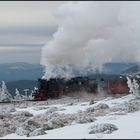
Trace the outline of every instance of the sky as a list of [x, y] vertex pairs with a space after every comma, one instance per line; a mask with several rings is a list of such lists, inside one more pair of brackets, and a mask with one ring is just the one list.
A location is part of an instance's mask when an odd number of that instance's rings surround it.
[[54, 15], [55, 15], [55, 12], [58, 7], [65, 3], [65, 1], [11, 1], [13, 2], [7, 1], [0, 1], [0, 63], [19, 62], [40, 63], [41, 51], [42, 46], [44, 46], [49, 41], [52, 39], [52, 35], [57, 31], [58, 24], [57, 20]]
[[0, 63], [11, 62], [21, 62], [40, 63], [48, 68], [48, 64], [55, 69], [56, 63], [62, 66], [71, 65], [82, 68], [91, 66], [93, 68], [97, 67], [101, 67], [103, 63], [118, 61], [121, 62], [125, 62], [136, 61], [140, 63], [140, 46], [139, 48], [140, 40], [140, 19], [140, 2], [132, 2], [134, 1], [126, 2], [115, 2], [103, 1], [105, 2], [89, 1], [80, 2], [72, 1], [4, 1], [0, 1]]

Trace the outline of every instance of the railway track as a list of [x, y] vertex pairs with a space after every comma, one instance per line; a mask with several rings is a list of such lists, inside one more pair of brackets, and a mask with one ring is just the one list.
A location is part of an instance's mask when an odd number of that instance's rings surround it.
[[[21, 101], [10, 101], [0, 102], [0, 106], [2, 104], [8, 104], [19, 103], [32, 102], [43, 102], [43, 99], [42, 101], [30, 100], [25, 100]], [[47, 100], [46, 99], [46, 101], [47, 101]]]

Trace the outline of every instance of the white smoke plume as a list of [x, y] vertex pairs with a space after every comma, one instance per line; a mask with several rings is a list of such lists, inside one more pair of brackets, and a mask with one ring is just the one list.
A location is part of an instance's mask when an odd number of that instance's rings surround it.
[[51, 77], [56, 77], [58, 76], [63, 77], [67, 77], [72, 76], [72, 67], [79, 68], [81, 71], [87, 67], [91, 69], [99, 68], [101, 70], [103, 64], [107, 62], [139, 62], [140, 60], [140, 14], [140, 2], [136, 1], [135, 2], [123, 1], [125, 2], [117, 1], [86, 1], [80, 2], [69, 2], [63, 5], [56, 11], [55, 15], [58, 20], [59, 18], [59, 26], [57, 32], [53, 35], [53, 39], [46, 45], [42, 49], [42, 53], [41, 64], [46, 67], [45, 73], [43, 77], [48, 79]]

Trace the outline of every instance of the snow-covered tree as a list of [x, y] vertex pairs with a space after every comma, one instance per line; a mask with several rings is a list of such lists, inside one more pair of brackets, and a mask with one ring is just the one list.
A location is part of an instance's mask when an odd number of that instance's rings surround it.
[[24, 89], [25, 95], [22, 95], [22, 99], [25, 100], [29, 100], [28, 93], [29, 89]]
[[133, 85], [130, 78], [129, 77], [125, 77], [127, 78], [127, 84], [129, 88], [129, 93], [133, 93]]
[[38, 90], [38, 88], [36, 87], [34, 87], [34, 91]]
[[0, 103], [2, 100], [2, 88], [0, 86]]
[[140, 94], [139, 85], [135, 79], [133, 79], [133, 81], [134, 93], [137, 98], [140, 98]]
[[1, 95], [1, 101], [12, 101], [13, 99], [12, 95], [10, 94], [4, 81], [2, 81]]
[[33, 98], [33, 96], [32, 96], [34, 92], [35, 91], [31, 90], [31, 94], [29, 96], [29, 100], [32, 100]]
[[136, 80], [134, 78], [131, 82], [131, 80], [128, 76], [127, 79], [127, 83], [130, 90], [128, 91], [137, 97], [138, 98], [140, 98], [140, 93], [139, 86]]
[[18, 89], [16, 87], [15, 91], [16, 89], [14, 99], [16, 101], [21, 101], [22, 99], [22, 98]]

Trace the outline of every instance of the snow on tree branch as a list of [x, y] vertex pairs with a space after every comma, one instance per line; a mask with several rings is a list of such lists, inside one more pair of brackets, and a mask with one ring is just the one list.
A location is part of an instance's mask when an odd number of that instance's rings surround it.
[[136, 98], [140, 98], [140, 93], [139, 86], [136, 80], [135, 79], [131, 80], [129, 77], [125, 77], [127, 78], [127, 83], [130, 90], [129, 89], [129, 93], [133, 93], [131, 94], [135, 95]]

